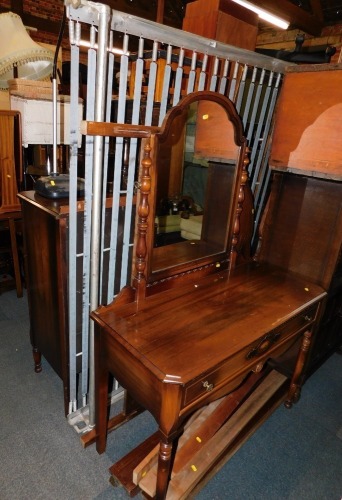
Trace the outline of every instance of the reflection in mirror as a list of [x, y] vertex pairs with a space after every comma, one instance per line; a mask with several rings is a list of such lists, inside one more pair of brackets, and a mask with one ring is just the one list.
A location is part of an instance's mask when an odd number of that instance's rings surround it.
[[155, 235], [151, 266], [152, 273], [156, 273], [187, 262], [197, 261], [226, 251], [232, 195], [236, 178], [236, 164], [240, 149], [234, 139], [234, 127], [228, 116], [226, 109], [216, 101], [203, 99], [191, 102], [172, 118], [171, 124], [167, 127], [167, 133], [157, 136], [155, 159], [156, 164]]

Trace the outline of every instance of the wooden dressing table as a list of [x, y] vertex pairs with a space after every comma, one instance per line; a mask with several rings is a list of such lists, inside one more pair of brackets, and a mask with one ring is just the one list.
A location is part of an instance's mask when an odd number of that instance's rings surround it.
[[[99, 308], [90, 315], [95, 322], [96, 438], [98, 453], [105, 451], [107, 434], [108, 377], [111, 372], [127, 391], [129, 404], [134, 401], [152, 413], [158, 424], [160, 441], [156, 490], [156, 499], [167, 498], [171, 469], [178, 438], [188, 417], [196, 410], [226, 395], [241, 385], [252, 371], [260, 372], [267, 360], [281, 355], [301, 339], [301, 345], [285, 402], [289, 408], [299, 397], [302, 371], [317, 321], [321, 314], [325, 296], [324, 289], [283, 269], [264, 263], [252, 262], [246, 258], [251, 215], [245, 212], [251, 209], [248, 192], [246, 168], [248, 162], [241, 124], [234, 107], [228, 99], [210, 92], [198, 92], [188, 96], [169, 112], [161, 129], [140, 132], [146, 139], [141, 167], [135, 252], [135, 268], [131, 286], [124, 288], [113, 303]], [[198, 121], [205, 120], [199, 126], [213, 127], [216, 111], [222, 119], [222, 111], [228, 123], [222, 124], [219, 141], [226, 139], [227, 147], [219, 158], [214, 144], [209, 164], [213, 161], [220, 163], [219, 182], [215, 182], [215, 169], [206, 190], [202, 235], [200, 242], [186, 241], [155, 249], [153, 243], [153, 223], [159, 196], [159, 158], [172, 158], [172, 154], [166, 156], [163, 149], [184, 139], [179, 129], [186, 126], [188, 116], [196, 110]], [[123, 422], [129, 418], [127, 406], [119, 418]], [[215, 224], [215, 213], [219, 211], [219, 221], [225, 220], [225, 226]], [[140, 130], [127, 128], [125, 133], [138, 135]], [[210, 105], [210, 114], [203, 113], [207, 101]], [[223, 183], [225, 168], [228, 176]], [[163, 164], [163, 176], [168, 169]], [[168, 258], [159, 257], [164, 251]], [[171, 172], [175, 165], [168, 165]]]

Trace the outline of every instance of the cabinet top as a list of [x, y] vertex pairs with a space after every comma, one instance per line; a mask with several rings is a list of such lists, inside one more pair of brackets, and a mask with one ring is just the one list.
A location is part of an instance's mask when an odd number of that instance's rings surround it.
[[[31, 191], [24, 191], [18, 194], [18, 196], [22, 202], [29, 203], [49, 213], [53, 216], [57, 218], [65, 217], [69, 215], [70, 209], [69, 202], [69, 198], [52, 199], [44, 197], [38, 194], [33, 190]], [[77, 202], [77, 212], [83, 212], [85, 204], [83, 199], [79, 199]], [[112, 208], [112, 198], [106, 198], [106, 208]], [[126, 200], [125, 196], [120, 196], [120, 206], [125, 206], [125, 202]]]
[[[31, 191], [24, 191], [18, 194], [18, 196], [22, 202], [29, 203], [36, 206], [40, 209], [49, 213], [53, 216], [58, 218], [69, 214], [69, 202], [68, 198], [58, 199], [52, 199], [46, 198], [38, 194], [33, 190]], [[84, 210], [84, 202], [80, 200], [78, 208], [80, 211]]]

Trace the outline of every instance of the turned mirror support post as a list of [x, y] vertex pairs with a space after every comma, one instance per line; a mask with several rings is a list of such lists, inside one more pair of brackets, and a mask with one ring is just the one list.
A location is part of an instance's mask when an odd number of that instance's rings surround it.
[[240, 228], [240, 219], [241, 213], [243, 209], [243, 204], [245, 197], [245, 191], [246, 185], [248, 181], [248, 172], [247, 167], [249, 163], [248, 152], [247, 148], [244, 155], [243, 166], [241, 174], [241, 179], [238, 197], [238, 201], [237, 205], [233, 231], [232, 238], [230, 268], [233, 268], [235, 265], [237, 254], [237, 245], [239, 240]]
[[141, 162], [141, 174], [138, 185], [139, 195], [138, 212], [137, 235], [135, 253], [135, 273], [133, 283], [137, 291], [137, 299], [144, 296], [145, 292], [146, 284], [145, 268], [146, 268], [147, 243], [146, 241], [147, 235], [149, 208], [149, 196], [151, 189], [151, 180], [150, 169], [152, 165], [151, 154], [151, 149], [150, 139], [147, 139], [144, 145], [143, 158]]

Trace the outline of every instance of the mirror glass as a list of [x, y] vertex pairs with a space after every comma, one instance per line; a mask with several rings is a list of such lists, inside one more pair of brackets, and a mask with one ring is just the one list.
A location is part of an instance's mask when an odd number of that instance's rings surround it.
[[232, 201], [236, 178], [237, 164], [240, 148], [235, 142], [233, 124], [230, 120], [227, 109], [220, 103], [207, 99], [193, 101], [177, 110], [173, 110], [165, 120], [169, 120], [162, 133], [156, 136], [155, 159], [156, 176], [155, 195], [154, 240], [151, 255], [151, 274], [160, 273], [175, 266], [200, 265], [205, 259], [227, 251], [227, 242]]

